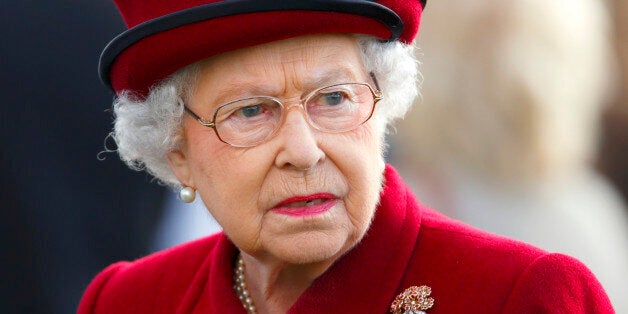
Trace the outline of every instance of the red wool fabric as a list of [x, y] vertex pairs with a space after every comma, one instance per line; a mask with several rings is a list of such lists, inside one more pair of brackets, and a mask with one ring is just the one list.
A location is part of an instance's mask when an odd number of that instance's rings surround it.
[[[600, 284], [593, 275], [582, 263], [566, 255], [548, 253], [530, 245], [481, 231], [446, 217], [417, 203], [414, 196], [393, 168], [387, 165], [385, 178], [386, 182], [373, 224], [361, 242], [338, 261], [311, 285], [290, 309], [288, 313], [387, 313], [394, 298], [410, 286], [426, 285], [432, 288], [433, 308], [427, 310], [427, 314], [450, 313], [614, 313], [609, 300]], [[112, 265], [97, 276], [86, 290], [77, 313], [246, 313], [232, 289], [232, 276], [237, 250], [223, 233], [160, 252], [132, 262], [122, 262]]]
[[[127, 28], [132, 28], [142, 23], [168, 14], [203, 5], [220, 2], [225, 0], [195, 0], [161, 1], [148, 6], [144, 1], [131, 0], [114, 0], [116, 5], [123, 18]], [[402, 41], [408, 43], [412, 41], [418, 31], [421, 13], [421, 6], [418, 0], [381, 0], [379, 1], [374, 1], [395, 11], [401, 18], [407, 26], [404, 30], [404, 34], [400, 37]]]

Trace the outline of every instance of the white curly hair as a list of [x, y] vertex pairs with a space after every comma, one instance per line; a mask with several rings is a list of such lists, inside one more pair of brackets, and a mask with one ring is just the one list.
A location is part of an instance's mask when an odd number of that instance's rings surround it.
[[[180, 148], [183, 142], [182, 129], [182, 118], [184, 111], [182, 104], [191, 94], [195, 87], [200, 67], [198, 62], [178, 71], [151, 88], [147, 97], [143, 98], [129, 91], [122, 91], [113, 103], [115, 121], [114, 128], [110, 135], [115, 141], [120, 158], [132, 169], [139, 171], [146, 171], [162, 183], [178, 189], [181, 185], [168, 164], [166, 156], [169, 152]], [[417, 82], [419, 78], [416, 60], [413, 53], [413, 46], [397, 42], [383, 42], [373, 37], [358, 35], [357, 39], [366, 70], [375, 74], [383, 94], [383, 99], [379, 102], [373, 117], [377, 122], [383, 138], [388, 125], [405, 115], [418, 93]]]

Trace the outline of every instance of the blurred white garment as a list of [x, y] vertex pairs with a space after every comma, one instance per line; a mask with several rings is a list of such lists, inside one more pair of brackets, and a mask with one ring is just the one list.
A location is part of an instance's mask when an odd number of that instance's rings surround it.
[[[438, 186], [428, 176], [417, 179], [415, 174], [411, 184], [422, 203], [439, 210], [451, 217], [461, 220], [481, 229], [524, 241], [552, 252], [560, 252], [576, 257], [588, 266], [600, 281], [609, 295], [617, 313], [628, 313], [628, 287], [625, 283], [628, 277], [628, 213], [617, 191], [604, 177], [589, 169], [585, 169], [559, 181], [541, 182], [534, 186], [516, 186], [488, 181], [480, 176], [475, 176], [461, 169], [456, 169], [452, 174], [437, 178]], [[405, 177], [409, 176], [411, 172], [404, 172]]]
[[157, 228], [152, 248], [152, 251], [158, 251], [186, 242], [193, 240], [218, 232], [222, 230], [220, 226], [208, 211], [199, 196], [193, 203], [185, 203], [180, 200], [175, 193], [168, 193], [168, 197], [164, 205], [165, 205], [162, 218]]

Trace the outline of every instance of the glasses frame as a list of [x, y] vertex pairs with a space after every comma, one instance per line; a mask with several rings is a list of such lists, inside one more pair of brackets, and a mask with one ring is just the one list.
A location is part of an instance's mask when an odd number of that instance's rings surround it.
[[[287, 111], [290, 107], [286, 107], [280, 99], [270, 96], [256, 96], [237, 99], [221, 104], [215, 108], [211, 121], [205, 120], [190, 109], [182, 102], [185, 112], [191, 115], [201, 126], [212, 128], [220, 141], [229, 145], [236, 147], [253, 147], [261, 144], [273, 138], [284, 122]], [[380, 89], [379, 85], [374, 73], [370, 71], [369, 75], [376, 87], [375, 91], [369, 83], [359, 83], [355, 82], [335, 84], [318, 88], [309, 93], [298, 102], [303, 109], [306, 120], [309, 126], [317, 130], [327, 133], [340, 133], [347, 132], [356, 128], [370, 120], [375, 110], [377, 103], [383, 99], [383, 94]], [[310, 118], [305, 107], [305, 103], [314, 95], [321, 90], [340, 85], [362, 85], [367, 87], [371, 93], [373, 98], [373, 105], [367, 118], [362, 122], [348, 129], [335, 131], [320, 129]], [[280, 125], [265, 139], [248, 145], [239, 145], [231, 143], [223, 139], [217, 129], [217, 125], [215, 121], [219, 110], [224, 107], [236, 102], [252, 98], [263, 98], [270, 99], [276, 102], [281, 106], [282, 114], [278, 124]]]

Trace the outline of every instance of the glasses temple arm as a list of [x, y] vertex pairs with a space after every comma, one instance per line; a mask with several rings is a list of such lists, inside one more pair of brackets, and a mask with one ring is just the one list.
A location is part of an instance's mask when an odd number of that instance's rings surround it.
[[377, 79], [374, 73], [373, 72], [369, 72], [369, 74], [373, 81], [378, 92], [381, 92], [381, 88], [380, 87]]
[[191, 110], [187, 106], [183, 105], [185, 112], [187, 112], [189, 114], [202, 125], [208, 127], [212, 127], [212, 129], [215, 125], [215, 123], [213, 122], [207, 122], [205, 121]]
[[375, 84], [376, 90], [373, 95], [374, 95], [374, 97], [375, 103], [376, 103], [382, 99], [382, 96], [383, 94], [381, 90], [377, 79], [374, 73], [373, 72], [369, 72], [369, 74]]

